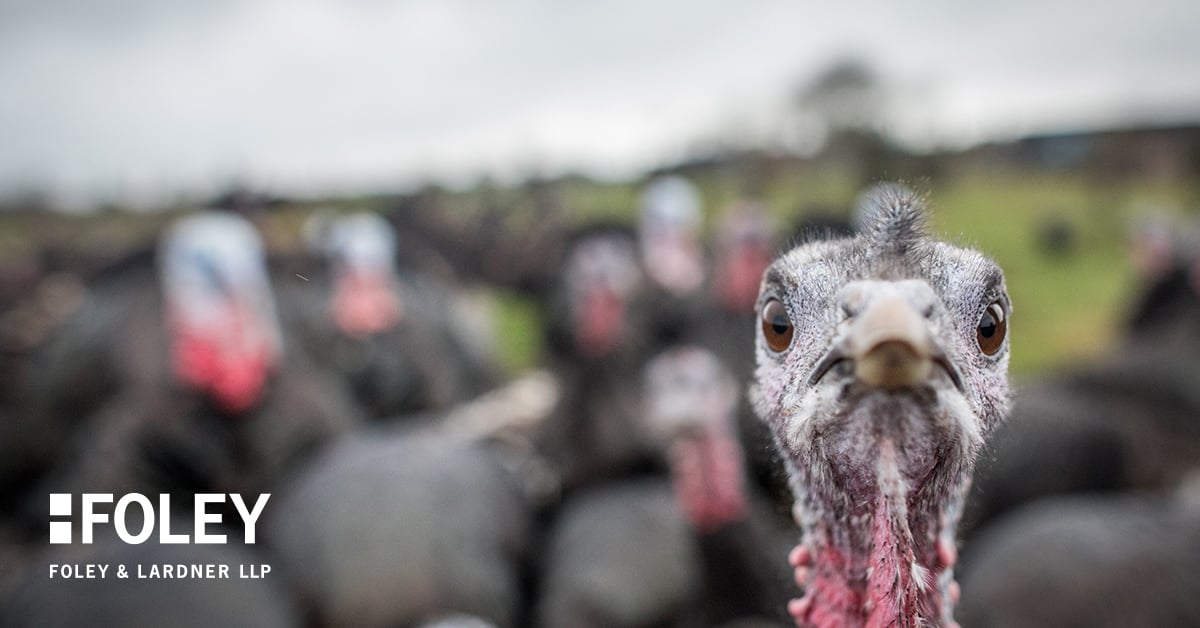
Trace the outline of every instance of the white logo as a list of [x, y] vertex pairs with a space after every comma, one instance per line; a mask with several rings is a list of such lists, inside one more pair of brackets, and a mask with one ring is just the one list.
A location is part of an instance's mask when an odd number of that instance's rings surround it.
[[[120, 539], [129, 544], [140, 544], [152, 537], [157, 521], [159, 542], [163, 544], [226, 544], [226, 534], [207, 533], [207, 525], [223, 523], [220, 512], [208, 512], [207, 506], [226, 502], [226, 493], [201, 493], [194, 496], [194, 520], [193, 535], [171, 531], [170, 494], [159, 494], [157, 510], [150, 499], [140, 493], [130, 493], [120, 497], [113, 510], [111, 523]], [[70, 544], [73, 539], [73, 521], [52, 519], [72, 516], [73, 495], [66, 493], [51, 493], [49, 502], [50, 544]], [[81, 527], [81, 544], [93, 544], [95, 526], [110, 523], [109, 513], [97, 512], [96, 504], [112, 504], [115, 496], [110, 493], [83, 493], [81, 497], [80, 521]], [[240, 494], [230, 493], [228, 497], [244, 522], [244, 540], [246, 544], [255, 544], [255, 525], [270, 497], [269, 493], [260, 494], [252, 509], [248, 509]], [[141, 530], [130, 531], [125, 518], [131, 507], [139, 507], [143, 515]]]

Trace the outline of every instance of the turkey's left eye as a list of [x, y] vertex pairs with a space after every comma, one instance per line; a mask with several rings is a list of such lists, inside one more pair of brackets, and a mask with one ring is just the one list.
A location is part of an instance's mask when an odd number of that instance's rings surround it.
[[1001, 347], [1006, 335], [1007, 322], [1004, 308], [998, 301], [990, 305], [980, 318], [977, 329], [977, 339], [980, 349], [987, 355], [995, 355]]
[[766, 302], [761, 311], [761, 325], [764, 337], [769, 347], [776, 352], [782, 352], [790, 346], [792, 340], [794, 328], [788, 316], [785, 306], [777, 299], [772, 298]]

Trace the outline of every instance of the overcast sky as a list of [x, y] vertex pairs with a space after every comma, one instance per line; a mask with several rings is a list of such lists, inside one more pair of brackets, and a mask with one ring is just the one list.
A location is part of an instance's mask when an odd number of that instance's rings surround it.
[[871, 64], [897, 97], [887, 122], [896, 135], [915, 146], [956, 145], [1044, 130], [1074, 129], [1133, 120], [1200, 121], [1200, 2], [1189, 0], [1016, 0], [984, 3], [940, 0], [877, 3], [675, 0], [611, 0], [589, 3], [555, 0], [0, 0], [0, 195], [39, 186], [72, 203], [104, 197], [151, 200], [239, 181], [300, 192], [400, 189], [426, 177], [461, 183], [486, 173], [502, 177], [573, 169], [623, 177], [678, 157], [699, 138], [735, 129], [764, 134], [775, 132], [790, 93], [836, 59], [855, 56]]

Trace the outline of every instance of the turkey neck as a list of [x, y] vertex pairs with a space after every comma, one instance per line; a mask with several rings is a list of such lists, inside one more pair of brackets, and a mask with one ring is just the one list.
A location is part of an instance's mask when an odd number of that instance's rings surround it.
[[823, 508], [812, 493], [801, 496], [803, 514], [799, 517], [813, 560], [801, 618], [802, 625], [823, 628], [909, 628], [951, 625], [948, 589], [952, 582], [953, 538], [963, 491], [943, 492], [936, 490], [948, 485], [947, 478], [933, 477], [910, 492], [897, 470], [897, 453], [892, 442], [886, 439], [880, 442], [878, 472], [874, 494], [836, 515], [836, 509]]

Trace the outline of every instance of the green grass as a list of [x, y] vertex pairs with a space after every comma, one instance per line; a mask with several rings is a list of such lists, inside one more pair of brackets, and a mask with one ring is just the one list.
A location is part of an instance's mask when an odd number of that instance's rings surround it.
[[[1014, 308], [1011, 328], [1013, 348], [1011, 369], [1018, 374], [1034, 372], [1101, 353], [1113, 341], [1131, 283], [1119, 231], [1113, 227], [1121, 221], [1111, 214], [1119, 210], [1088, 198], [1083, 186], [1066, 180], [1037, 181], [1025, 177], [1019, 180], [996, 179], [967, 181], [934, 191], [933, 227], [950, 240], [973, 246], [994, 258], [1004, 268]], [[1072, 254], [1059, 258], [1048, 257], [1036, 248], [1036, 234], [1041, 223], [1054, 216], [1076, 227], [1077, 245]]]
[[[1005, 270], [1014, 312], [1011, 327], [1013, 347], [1011, 368], [1016, 375], [1034, 374], [1065, 363], [1082, 361], [1103, 353], [1116, 342], [1137, 286], [1126, 252], [1126, 229], [1139, 203], [1149, 202], [1177, 207], [1186, 205], [1188, 190], [1135, 186], [1097, 188], [1094, 182], [1069, 177], [1017, 175], [971, 177], [931, 191], [933, 229], [952, 241], [974, 246], [993, 257]], [[1073, 254], [1059, 258], [1049, 257], [1036, 247], [1036, 231], [1051, 216], [1073, 225], [1078, 236]]]
[[534, 366], [539, 362], [543, 347], [542, 321], [537, 304], [531, 300], [509, 292], [497, 291], [492, 292], [494, 324], [500, 366], [506, 373], [515, 374]]

